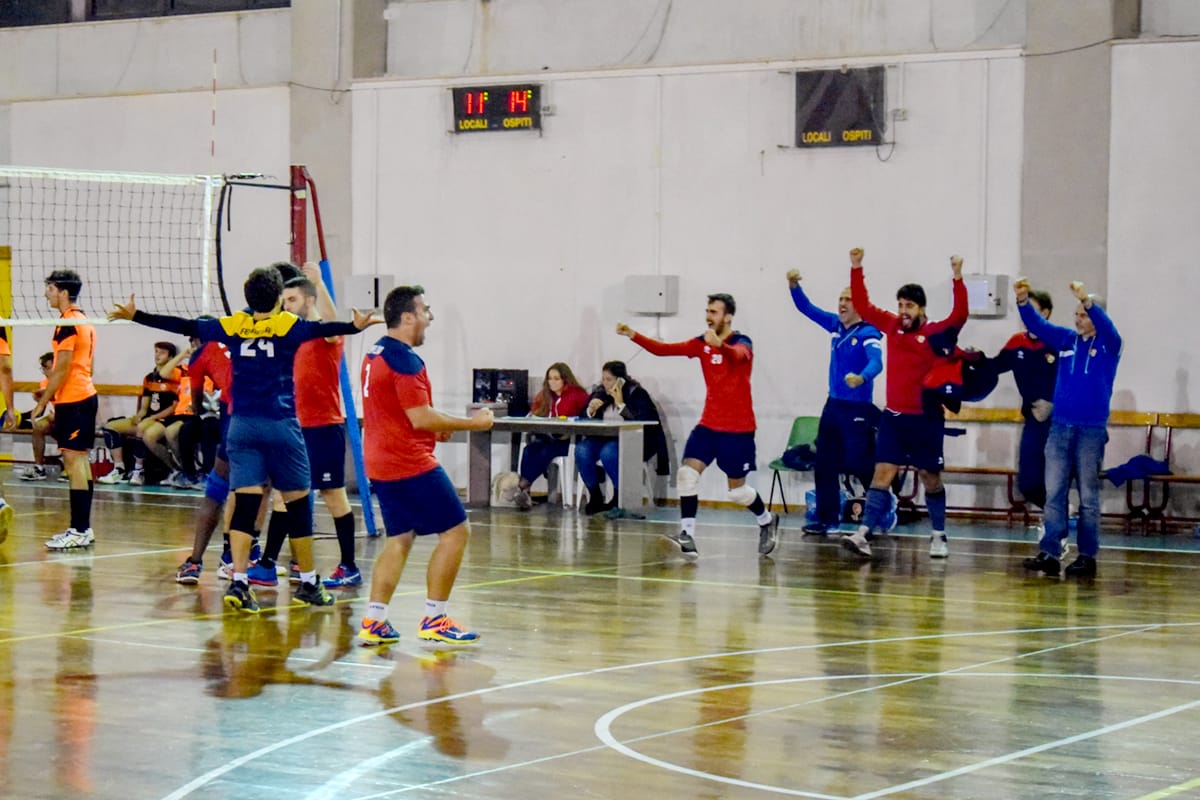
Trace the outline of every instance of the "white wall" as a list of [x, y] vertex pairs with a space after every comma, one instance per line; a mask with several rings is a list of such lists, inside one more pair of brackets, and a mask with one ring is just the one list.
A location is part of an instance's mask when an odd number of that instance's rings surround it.
[[1141, 28], [1144, 35], [1170, 36], [1200, 35], [1200, 4], [1192, 0], [1142, 0]]
[[726, 63], [852, 55], [948, 51], [1018, 45], [1024, 42], [1026, 0], [753, 0], [753, 4], [721, 0], [507, 0], [501, 4], [477, 0], [400, 0], [388, 5], [388, 75], [409, 77], [537, 71], [561, 71], [620, 66]]
[[1200, 108], [1195, 101], [1200, 80], [1200, 42], [1124, 44], [1113, 49], [1113, 133], [1112, 137], [1109, 240], [1110, 310], [1126, 336], [1117, 385], [1131, 401], [1130, 406], [1145, 410], [1193, 412], [1200, 408], [1200, 360], [1188, 320], [1194, 318], [1200, 294], [1200, 276], [1195, 267], [1195, 255], [1200, 247], [1200, 198], [1200, 151], [1193, 137], [1200, 123]]
[[21, 100], [208, 89], [213, 79], [213, 49], [217, 50], [217, 81], [220, 88], [285, 84], [290, 76], [290, 13], [284, 9], [240, 13], [212, 14], [7, 29], [0, 29], [0, 103]]
[[[909, 111], [909, 121], [897, 124], [895, 152], [869, 148], [814, 152], [779, 148], [792, 138], [793, 77], [774, 68], [753, 67], [541, 76], [556, 114], [545, 119], [545, 133], [449, 135], [449, 91], [441, 82], [358, 83], [354, 92], [356, 272], [380, 271], [425, 286], [438, 319], [424, 348], [439, 405], [456, 410], [467, 402], [471, 367], [524, 367], [539, 377], [552, 361], [565, 360], [590, 384], [605, 359], [624, 358], [662, 404], [677, 453], [699, 414], [704, 391], [699, 368], [682, 360], [652, 358], [612, 332], [619, 319], [667, 340], [686, 339], [702, 331], [705, 293], [728, 290], [739, 300], [737, 326], [756, 341], [755, 394], [761, 463], [777, 455], [795, 415], [818, 413], [826, 395], [827, 337], [793, 311], [783, 274], [799, 266], [814, 297], [829, 306], [848, 281], [846, 250], [859, 243], [866, 248], [869, 280], [881, 305], [890, 306], [897, 286], [912, 279], [926, 284], [934, 317], [949, 312], [949, 254], [961, 251], [972, 269], [1014, 273], [1018, 248], [1022, 64], [997, 54], [952, 60], [906, 60], [889, 70], [890, 96]], [[680, 315], [663, 319], [630, 319], [622, 307], [622, 277], [656, 272], [681, 275]], [[996, 348], [1016, 325], [1011, 321], [971, 324], [971, 340]], [[723, 497], [715, 470], [702, 487], [705, 497]]]
[[[286, 184], [289, 164], [288, 92], [285, 87], [222, 91], [217, 95], [216, 156], [210, 159], [212, 97], [208, 92], [195, 92], [18, 103], [10, 105], [11, 163], [27, 166], [182, 174], [262, 172]], [[234, 201], [231, 231], [223, 232], [227, 285], [234, 307], [241, 303], [240, 286], [250, 268], [288, 257], [289, 223], [289, 193], [238, 188]], [[162, 336], [157, 332], [134, 326], [105, 326], [99, 332], [94, 378], [101, 383], [138, 383], [152, 361], [151, 343]], [[37, 356], [48, 348], [49, 328], [18, 328], [14, 330], [14, 369], [16, 380], [38, 380]], [[105, 294], [102, 281], [85, 275], [85, 294], [102, 309], [118, 299]]]

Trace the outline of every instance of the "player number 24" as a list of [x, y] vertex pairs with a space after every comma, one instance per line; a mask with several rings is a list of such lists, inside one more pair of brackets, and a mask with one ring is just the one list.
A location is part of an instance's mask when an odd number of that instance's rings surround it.
[[240, 356], [254, 358], [257, 354], [254, 349], [256, 344], [259, 350], [265, 351], [268, 358], [274, 358], [274, 349], [273, 342], [265, 339], [248, 339], [243, 341], [240, 350]]

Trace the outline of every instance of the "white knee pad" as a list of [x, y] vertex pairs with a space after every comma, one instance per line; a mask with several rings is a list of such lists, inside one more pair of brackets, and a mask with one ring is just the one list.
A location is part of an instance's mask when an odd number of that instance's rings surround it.
[[745, 507], [747, 507], [752, 504], [757, 496], [757, 491], [752, 487], [744, 483], [742, 486], [730, 489], [728, 495], [731, 500]]
[[677, 485], [678, 493], [681, 497], [698, 495], [698, 487], [700, 479], [700, 473], [689, 466], [684, 465], [679, 468], [677, 475]]

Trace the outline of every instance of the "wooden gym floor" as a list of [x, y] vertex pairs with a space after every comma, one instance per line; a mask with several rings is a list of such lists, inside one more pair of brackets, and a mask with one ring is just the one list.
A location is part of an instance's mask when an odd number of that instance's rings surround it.
[[[288, 608], [288, 588], [259, 595], [275, 612], [253, 617], [223, 613], [214, 547], [199, 587], [177, 586], [173, 571], [189, 550], [192, 495], [104, 488], [96, 493], [93, 551], [49, 555], [41, 542], [66, 524], [66, 487], [60, 483], [21, 484], [5, 472], [5, 496], [19, 513], [0, 551], [0, 796], [8, 798], [653, 798], [1112, 798], [1123, 800], [1200, 796], [1200, 553], [1189, 533], [1163, 539], [1106, 535], [1097, 580], [1080, 582], [1027, 576], [1019, 560], [1033, 551], [1031, 531], [953, 523], [950, 560], [931, 562], [920, 528], [902, 530], [878, 547], [876, 560], [862, 564], [832, 544], [802, 540], [798, 515], [786, 520], [781, 547], [771, 560], [756, 556], [756, 531], [745, 513], [701, 510], [698, 564], [685, 563], [659, 536], [675, 527], [673, 510], [651, 511], [647, 521], [588, 519], [557, 509], [472, 513], [474, 533], [450, 610], [484, 636], [474, 650], [421, 646], [414, 636], [430, 542], [419, 543], [390, 610], [402, 642], [381, 651], [353, 646], [367, 589], [346, 591], [333, 609]], [[316, 548], [322, 574], [336, 562], [335, 542], [322, 538]], [[363, 540], [359, 563], [368, 571], [379, 540]]]

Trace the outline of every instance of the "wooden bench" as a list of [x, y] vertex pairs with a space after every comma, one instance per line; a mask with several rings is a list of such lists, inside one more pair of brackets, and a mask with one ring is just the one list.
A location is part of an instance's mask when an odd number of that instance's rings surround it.
[[[948, 511], [965, 512], [970, 515], [1002, 515], [1010, 528], [1018, 516], [1027, 527], [1033, 520], [1028, 505], [1023, 498], [1018, 497], [1016, 484], [1017, 470], [1015, 463], [1007, 467], [947, 465], [942, 470], [943, 475], [962, 475], [1003, 477], [1006, 482], [1007, 508], [976, 506], [947, 506]], [[984, 408], [965, 406], [957, 413], [946, 412], [946, 422], [949, 430], [957, 423], [1002, 424], [1024, 425], [1024, 419], [1019, 409], [1007, 408]], [[1127, 411], [1119, 410], [1110, 412], [1108, 427], [1124, 427], [1143, 428], [1145, 434], [1142, 453], [1151, 454], [1154, 430], [1162, 415], [1155, 412]], [[921, 487], [914, 469], [906, 466], [898, 473], [900, 488], [897, 492], [899, 506], [913, 512], [917, 510], [916, 497]], [[1133, 481], [1126, 485], [1126, 512], [1107, 515], [1124, 520], [1128, 531], [1132, 520], [1152, 511], [1145, 494], [1139, 502], [1134, 500]], [[912, 490], [905, 489], [910, 475], [912, 479]]]
[[[141, 385], [109, 384], [96, 384], [97, 394], [103, 397], [130, 397], [137, 398], [141, 396], [142, 390]], [[30, 381], [14, 381], [13, 388], [15, 394], [24, 393], [31, 394], [39, 388], [39, 383]], [[31, 431], [27, 429], [3, 432], [7, 435], [30, 435]], [[57, 463], [59, 455], [47, 454], [47, 462]], [[10, 463], [33, 463], [26, 460], [18, 461], [11, 457], [6, 460]], [[97, 419], [97, 436], [101, 435], [102, 421]], [[54, 438], [50, 435], [47, 440], [47, 446], [54, 446]], [[11, 453], [11, 447], [7, 452]]]
[[[1148, 532], [1150, 525], [1157, 521], [1161, 533], [1166, 533], [1169, 523], [1196, 523], [1200, 518], [1186, 515], [1174, 516], [1170, 514], [1168, 508], [1171, 498], [1171, 487], [1181, 485], [1200, 485], [1200, 475], [1186, 474], [1163, 474], [1150, 476], [1129, 481], [1126, 485], [1127, 501], [1129, 513], [1126, 519], [1126, 531], [1130, 533], [1134, 520], [1140, 520], [1143, 533]], [[1172, 467], [1172, 448], [1175, 430], [1200, 429], [1200, 413], [1159, 413], [1156, 425], [1164, 430], [1162, 460]], [[1160, 487], [1158, 500], [1153, 499], [1155, 485]], [[1137, 501], [1133, 500], [1135, 484], [1140, 491]], [[1149, 455], [1152, 443], [1148, 442], [1146, 451]]]

